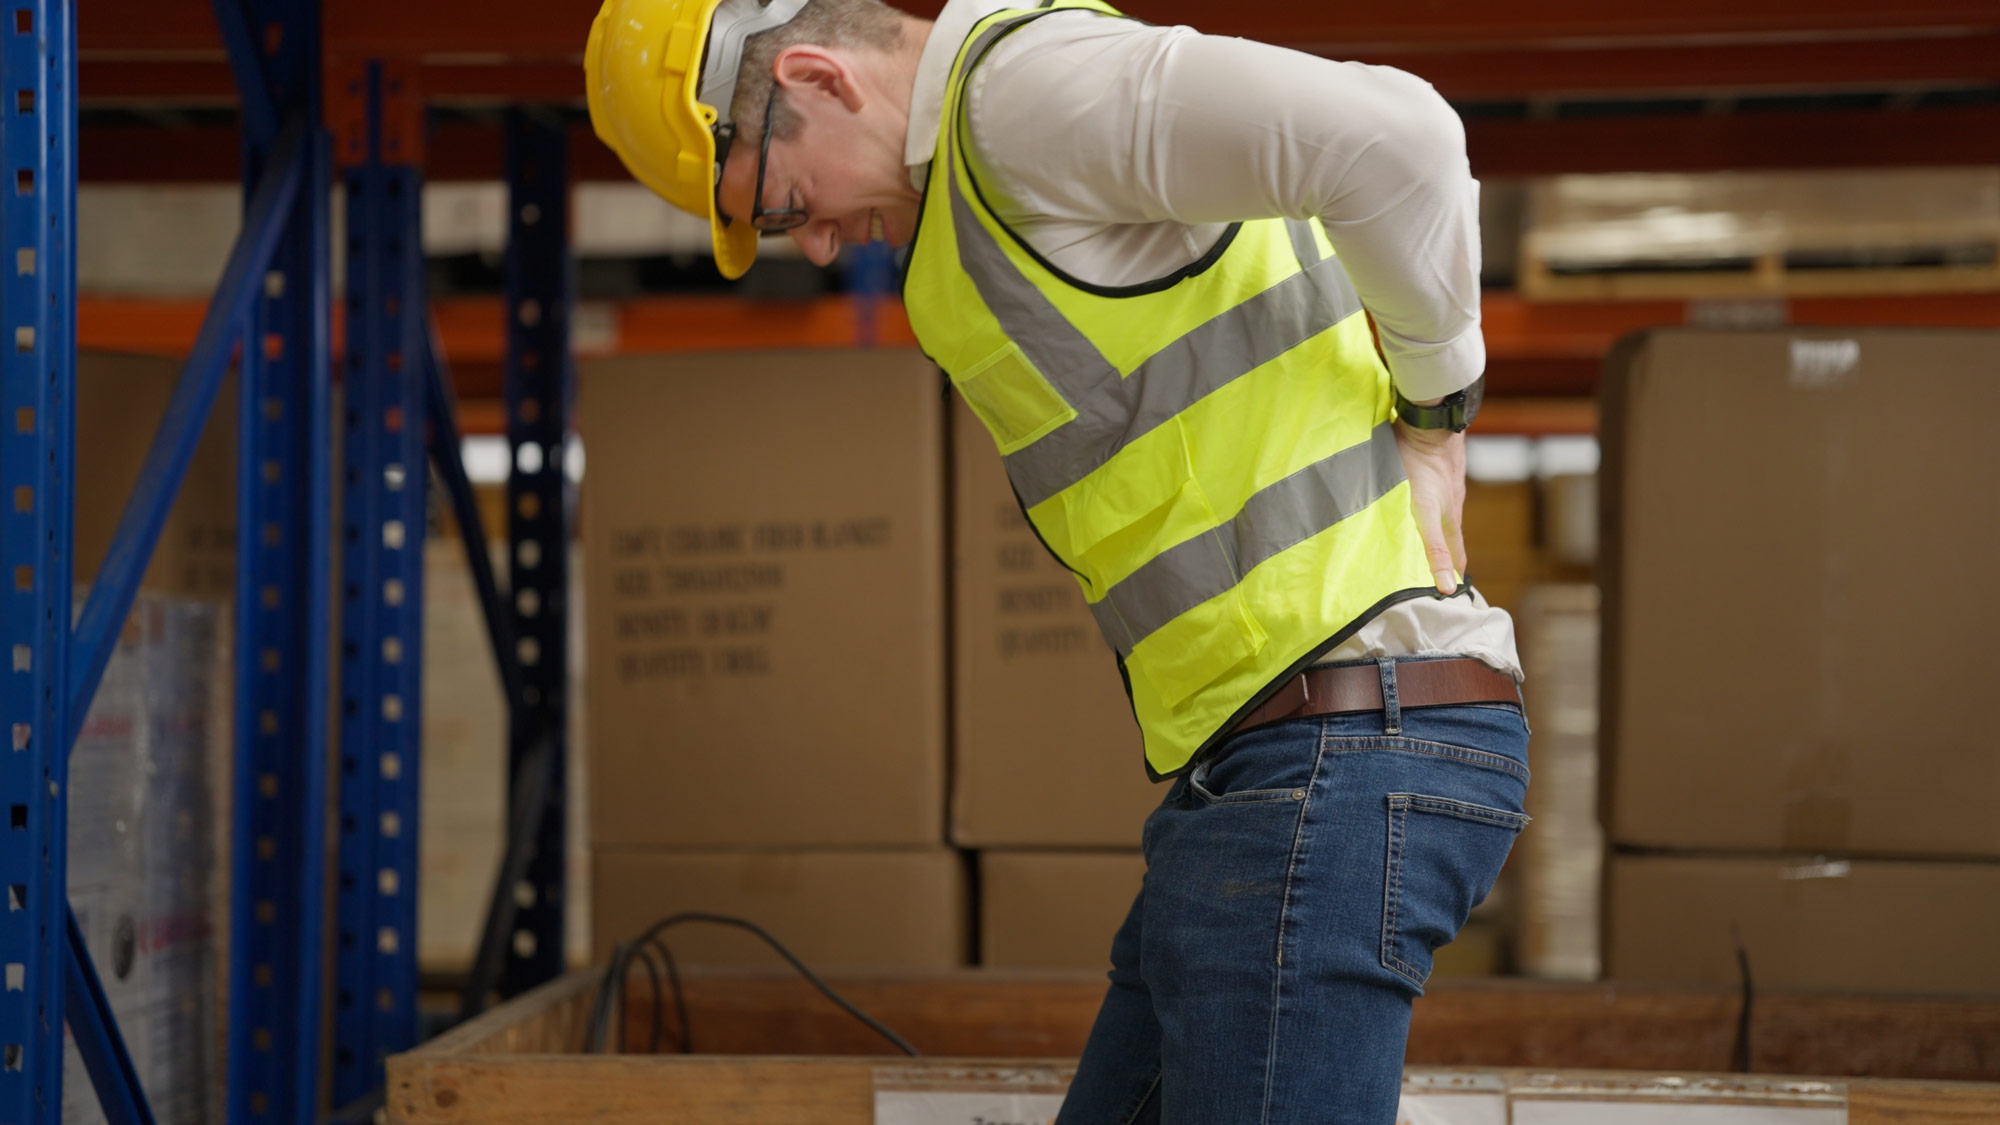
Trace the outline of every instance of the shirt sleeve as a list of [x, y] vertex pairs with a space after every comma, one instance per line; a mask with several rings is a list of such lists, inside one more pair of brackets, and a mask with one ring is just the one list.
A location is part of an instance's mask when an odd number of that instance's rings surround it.
[[1338, 62], [1254, 42], [1096, 17], [1043, 19], [1006, 39], [974, 75], [968, 121], [978, 162], [1003, 171], [1003, 211], [1019, 209], [1077, 223], [1201, 225], [1258, 219], [1319, 217], [1377, 326], [1394, 381], [1409, 399], [1436, 398], [1469, 386], [1485, 369], [1485, 350], [1480, 328], [1478, 197], [1458, 116], [1427, 82], [1393, 68]]

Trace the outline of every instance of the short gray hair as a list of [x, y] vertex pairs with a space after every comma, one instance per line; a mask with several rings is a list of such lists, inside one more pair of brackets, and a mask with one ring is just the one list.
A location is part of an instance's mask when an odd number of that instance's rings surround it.
[[[762, 119], [775, 85], [773, 71], [777, 55], [796, 44], [890, 52], [901, 42], [906, 15], [879, 0], [810, 0], [797, 16], [784, 25], [754, 35], [746, 41], [730, 115], [740, 134], [761, 128]], [[788, 103], [781, 102], [774, 111], [772, 130], [775, 139], [789, 140], [796, 135], [803, 121]]]

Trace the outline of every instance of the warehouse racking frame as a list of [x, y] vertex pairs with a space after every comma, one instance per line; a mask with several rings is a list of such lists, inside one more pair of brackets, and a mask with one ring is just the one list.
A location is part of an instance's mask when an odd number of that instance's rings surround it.
[[[65, 897], [67, 759], [232, 359], [241, 381], [227, 1115], [232, 1123], [370, 1120], [379, 1104], [383, 1059], [416, 1043], [416, 905], [425, 457], [434, 463], [467, 544], [512, 714], [516, 817], [468, 1007], [551, 980], [562, 970], [566, 534], [574, 500], [564, 470], [571, 400], [565, 134], [519, 112], [508, 123], [514, 226], [508, 254], [510, 432], [518, 465], [510, 491], [511, 595], [496, 580], [460, 456], [454, 405], [425, 300], [421, 232], [423, 101], [411, 68], [389, 58], [324, 59], [319, 0], [213, 0], [241, 103], [245, 222], [106, 559], [71, 629], [75, 355], [76, 11], [74, 0], [16, 0], [0, 38], [7, 107], [0, 138], [17, 190], [0, 197], [0, 221], [16, 268], [0, 279], [16, 347], [0, 356], [5, 425], [1, 627], [9, 655], [0, 712], [12, 749], [0, 771], [11, 826], [0, 846], [9, 910], [0, 917], [0, 1123], [59, 1122], [66, 1023], [112, 1125], [149, 1123], [153, 1117]], [[333, 412], [330, 208], [336, 157], [347, 193], [346, 370], [340, 419]], [[334, 606], [338, 604], [339, 749], [328, 756]], [[332, 794], [338, 793], [336, 881], [329, 889], [323, 841]], [[335, 429], [341, 434], [339, 581], [334, 589]]]

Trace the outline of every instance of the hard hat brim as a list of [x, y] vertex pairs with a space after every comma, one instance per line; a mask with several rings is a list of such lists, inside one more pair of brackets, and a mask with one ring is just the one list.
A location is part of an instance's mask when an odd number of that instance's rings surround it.
[[[755, 262], [759, 233], [743, 218], [725, 224], [715, 196], [717, 109], [699, 101], [702, 55], [717, 2], [710, 0], [685, 6], [665, 17], [672, 25], [664, 28], [658, 22], [608, 18], [609, 3], [594, 22], [586, 49], [586, 94], [594, 130], [637, 180], [679, 209], [708, 220], [717, 269], [726, 279], [740, 278]], [[634, 113], [629, 93], [651, 86], [658, 91], [652, 109]], [[613, 47], [614, 37], [630, 47]], [[607, 72], [616, 66], [622, 79]], [[613, 101], [625, 99], [623, 112]]]

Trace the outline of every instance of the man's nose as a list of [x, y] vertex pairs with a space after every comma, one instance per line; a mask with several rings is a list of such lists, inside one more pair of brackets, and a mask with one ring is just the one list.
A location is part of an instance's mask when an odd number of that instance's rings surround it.
[[837, 255], [834, 225], [829, 222], [813, 222], [792, 231], [792, 237], [803, 253], [814, 265], [824, 267], [832, 264]]

